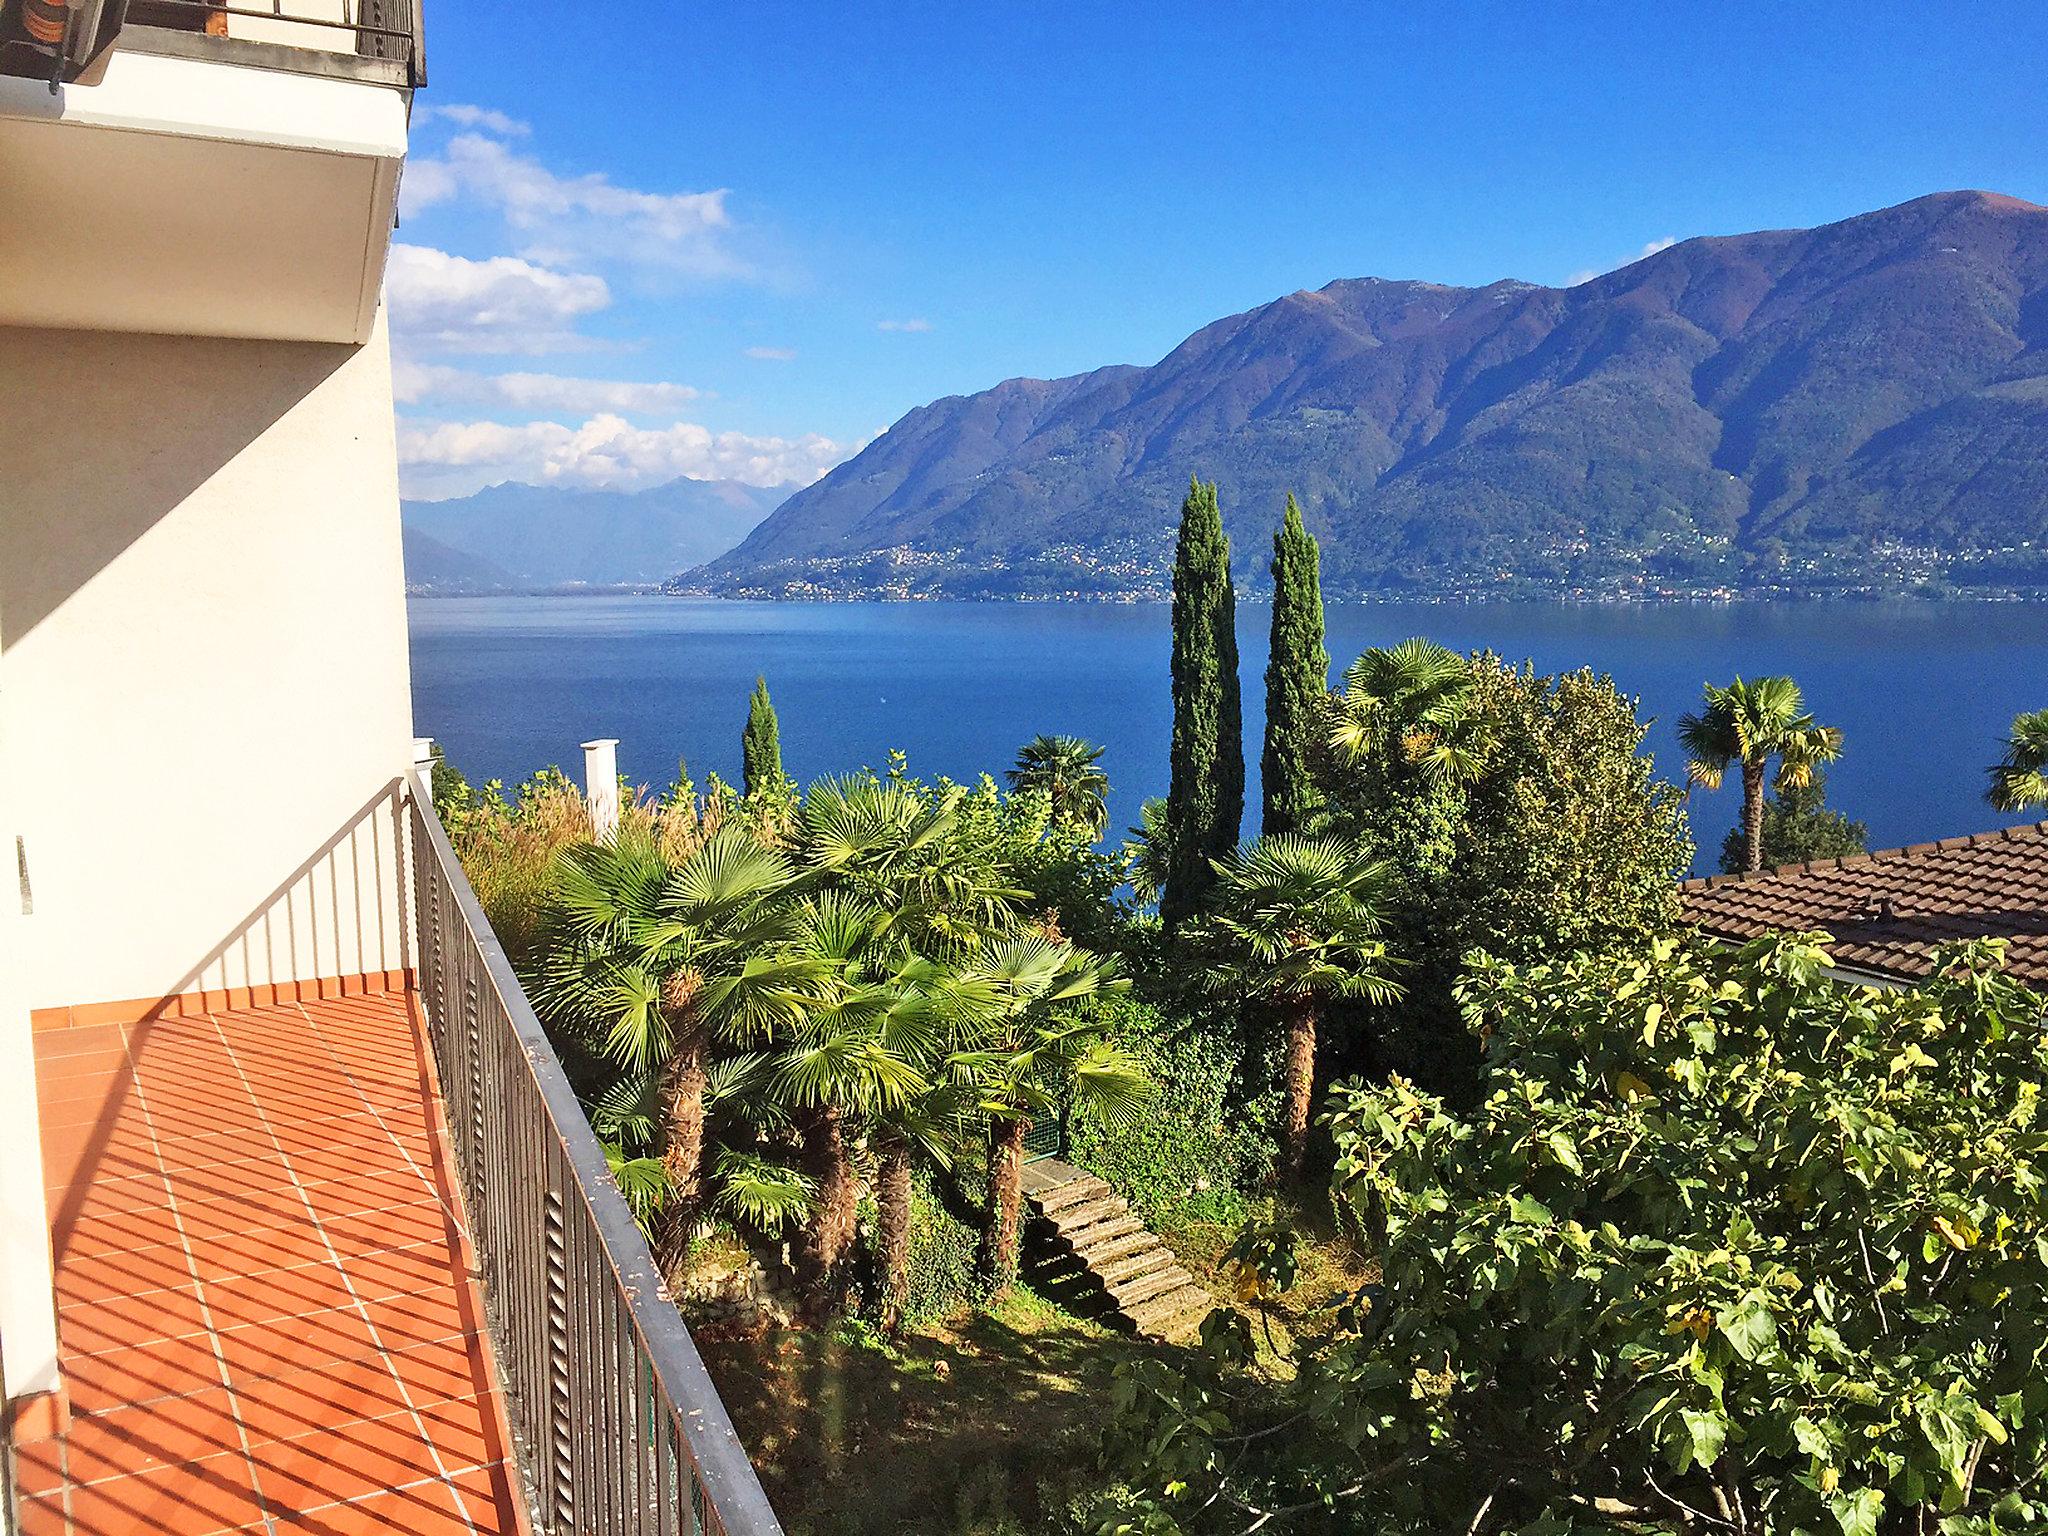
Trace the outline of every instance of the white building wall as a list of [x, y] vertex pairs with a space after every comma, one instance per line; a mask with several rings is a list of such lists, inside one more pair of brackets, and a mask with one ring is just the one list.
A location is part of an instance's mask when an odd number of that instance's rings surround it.
[[396, 781], [410, 759], [411, 721], [388, 349], [381, 318], [367, 346], [0, 328], [0, 413], [7, 445], [0, 469], [0, 652], [5, 655], [0, 771], [9, 858], [15, 832], [23, 836], [35, 898], [17, 955], [16, 1005], [38, 1010], [404, 969], [406, 921], [398, 894]]

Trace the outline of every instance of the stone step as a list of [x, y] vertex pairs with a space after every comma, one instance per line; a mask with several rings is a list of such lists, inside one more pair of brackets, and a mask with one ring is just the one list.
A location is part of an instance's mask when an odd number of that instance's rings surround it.
[[1091, 1263], [1097, 1256], [1108, 1257], [1120, 1256], [1115, 1253], [1103, 1253], [1104, 1249], [1117, 1240], [1145, 1232], [1141, 1219], [1132, 1214], [1126, 1213], [1105, 1221], [1097, 1223], [1080, 1233], [1061, 1233], [1062, 1237], [1076, 1253]]
[[1135, 1247], [1125, 1254], [1090, 1266], [1105, 1286], [1112, 1287], [1142, 1275], [1177, 1263], [1172, 1252], [1163, 1245], [1155, 1243]]
[[1095, 1224], [1124, 1214], [1128, 1209], [1127, 1203], [1120, 1197], [1109, 1193], [1080, 1204], [1049, 1213], [1047, 1217], [1058, 1230], [1061, 1236], [1071, 1241], [1081, 1232]]
[[1032, 1196], [1042, 1213], [1050, 1217], [1059, 1212], [1112, 1193], [1109, 1186], [1102, 1180], [1093, 1176], [1083, 1176]]
[[1124, 1315], [1140, 1333], [1155, 1337], [1165, 1337], [1165, 1332], [1192, 1317], [1196, 1325], [1216, 1304], [1214, 1298], [1200, 1287], [1189, 1281], [1176, 1289], [1161, 1293], [1125, 1310]]
[[1128, 1229], [1121, 1234], [1107, 1235], [1081, 1248], [1075, 1250], [1089, 1266], [1100, 1274], [1109, 1266], [1148, 1252], [1170, 1253], [1150, 1231], [1140, 1225]]
[[1192, 1284], [1191, 1278], [1177, 1265], [1171, 1268], [1155, 1271], [1109, 1288], [1118, 1305], [1128, 1315], [1154, 1298], [1179, 1291]]

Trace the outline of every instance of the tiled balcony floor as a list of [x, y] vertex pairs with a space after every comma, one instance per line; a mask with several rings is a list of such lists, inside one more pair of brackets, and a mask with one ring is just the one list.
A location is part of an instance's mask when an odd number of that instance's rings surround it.
[[73, 1416], [63, 1436], [19, 1448], [24, 1536], [192, 1536], [229, 1530], [340, 1536], [376, 1531], [475, 1536], [517, 1532], [516, 1473], [506, 1461], [477, 1292], [469, 1279], [445, 1141], [431, 1096], [427, 1052], [400, 995], [387, 995], [40, 1033], [35, 1040], [63, 1366]]

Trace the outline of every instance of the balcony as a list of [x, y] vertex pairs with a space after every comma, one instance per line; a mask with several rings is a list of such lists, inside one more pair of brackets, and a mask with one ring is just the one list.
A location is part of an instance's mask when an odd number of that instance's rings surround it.
[[135, 0], [112, 48], [76, 82], [52, 89], [19, 51], [5, 55], [12, 72], [0, 78], [0, 280], [0, 325], [360, 344], [371, 334], [395, 215], [411, 92], [425, 77], [421, 38], [414, 0], [277, 0], [277, 4], [212, 4], [202, 0]]
[[241, 997], [189, 999], [139, 1023], [42, 1028], [34, 1040], [69, 1424], [14, 1449], [23, 1536], [183, 1535], [288, 1528], [325, 1536], [381, 1529], [421, 1533], [777, 1533], [779, 1528], [552, 1050], [519, 990], [423, 795], [410, 783], [402, 805], [417, 987], [291, 1003]]

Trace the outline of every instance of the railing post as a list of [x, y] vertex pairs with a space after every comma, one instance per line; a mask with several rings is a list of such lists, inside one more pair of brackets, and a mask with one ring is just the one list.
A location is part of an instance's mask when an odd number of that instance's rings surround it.
[[594, 839], [599, 842], [610, 841], [617, 833], [620, 810], [616, 753], [618, 739], [602, 738], [582, 743], [585, 759], [585, 789], [592, 822]]

